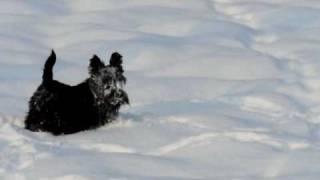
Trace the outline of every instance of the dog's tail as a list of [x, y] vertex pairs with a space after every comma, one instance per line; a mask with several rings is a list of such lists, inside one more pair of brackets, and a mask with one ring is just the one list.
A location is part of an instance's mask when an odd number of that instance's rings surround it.
[[56, 61], [56, 55], [53, 49], [51, 53], [51, 54], [48, 58], [44, 66], [43, 74], [42, 79], [43, 77], [43, 83], [46, 84], [52, 81], [53, 79], [53, 67]]

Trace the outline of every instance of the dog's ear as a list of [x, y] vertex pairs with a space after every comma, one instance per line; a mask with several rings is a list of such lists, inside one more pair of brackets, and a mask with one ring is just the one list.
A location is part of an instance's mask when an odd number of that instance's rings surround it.
[[101, 68], [105, 67], [105, 65], [97, 55], [95, 55], [90, 59], [89, 70], [90, 74], [94, 74], [98, 72]]
[[109, 63], [111, 66], [117, 66], [115, 67], [121, 66], [122, 62], [122, 55], [117, 52], [113, 52], [115, 53], [112, 53]]

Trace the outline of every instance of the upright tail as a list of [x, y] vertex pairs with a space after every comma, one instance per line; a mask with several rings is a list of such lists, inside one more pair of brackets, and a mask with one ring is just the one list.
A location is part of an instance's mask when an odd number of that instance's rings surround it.
[[43, 77], [43, 83], [46, 84], [52, 81], [53, 79], [53, 67], [56, 61], [56, 55], [53, 49], [51, 53], [51, 54], [48, 58], [44, 66], [43, 74], [42, 79]]

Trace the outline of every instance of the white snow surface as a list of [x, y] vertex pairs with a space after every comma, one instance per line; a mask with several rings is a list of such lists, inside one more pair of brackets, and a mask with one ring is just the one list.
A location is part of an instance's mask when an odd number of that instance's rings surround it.
[[[7, 180], [281, 180], [318, 180], [320, 176], [320, 1], [316, 0], [61, 0], [51, 1], [29, 0], [0, 0], [0, 179]], [[52, 48], [56, 51], [58, 58], [54, 71], [55, 79], [70, 84], [76, 84], [88, 77], [87, 67], [89, 58], [95, 53], [106, 61], [114, 50], [124, 55], [124, 66], [128, 80], [126, 88], [132, 104], [122, 109], [118, 121], [100, 128], [75, 134], [55, 137], [47, 133], [29, 132], [23, 128], [23, 121], [28, 108], [28, 100], [41, 81], [42, 67]]]

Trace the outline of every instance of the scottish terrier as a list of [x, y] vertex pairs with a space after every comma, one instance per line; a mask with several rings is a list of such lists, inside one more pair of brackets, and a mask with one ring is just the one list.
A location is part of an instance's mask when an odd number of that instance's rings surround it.
[[56, 56], [53, 50], [51, 54], [48, 58], [45, 64], [41, 84], [34, 93], [29, 102], [29, 111], [25, 120], [25, 128], [32, 131], [41, 131], [50, 132], [55, 135], [75, 133], [84, 130], [93, 129], [115, 120], [118, 115], [121, 106], [129, 103], [129, 99], [127, 93], [122, 89], [126, 82], [122, 65], [122, 57], [118, 52], [113, 53], [109, 61], [109, 65], [105, 65], [98, 56], [94, 55], [90, 60], [89, 65], [89, 71], [90, 77], [83, 82], [75, 86], [67, 85], [53, 79], [53, 67], [56, 61]]

